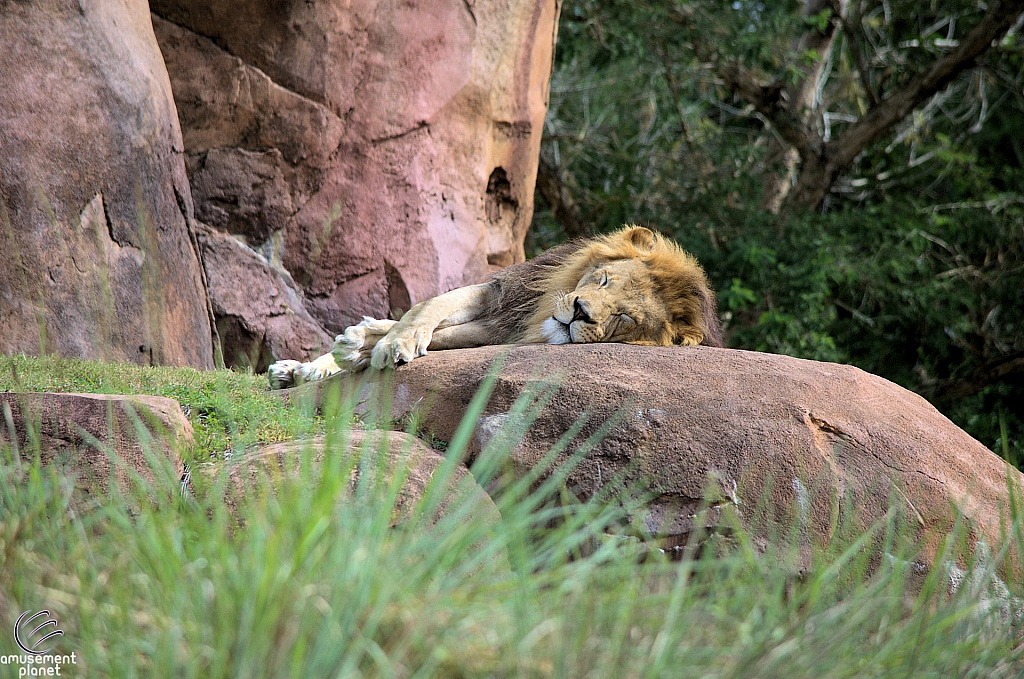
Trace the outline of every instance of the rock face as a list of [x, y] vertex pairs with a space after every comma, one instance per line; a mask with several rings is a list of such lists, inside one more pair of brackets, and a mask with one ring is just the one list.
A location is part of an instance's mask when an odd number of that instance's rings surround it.
[[309, 313], [334, 333], [364, 316], [384, 317], [439, 293], [482, 279], [492, 268], [523, 260], [522, 242], [531, 217], [540, 138], [546, 110], [559, 0], [440, 0], [423, 4], [374, 0], [308, 2], [304, 0], [153, 0], [154, 24], [165, 57], [181, 119], [197, 213], [201, 220], [244, 239], [284, 265], [305, 291]]
[[[162, 397], [88, 394], [24, 393], [0, 392], [0, 448], [13, 443], [23, 459], [31, 458], [37, 451], [43, 464], [58, 464], [76, 478], [76, 486], [95, 496], [102, 496], [108, 491], [112, 467], [121, 486], [127, 487], [131, 471], [153, 481], [153, 468], [147, 459], [145, 446], [153, 446], [151, 453], [167, 456], [175, 470], [181, 470], [180, 452], [193, 446], [193, 430], [176, 400]], [[112, 450], [125, 466], [118, 466], [105, 451], [93, 447], [93, 438]], [[140, 426], [146, 431], [140, 443]]]
[[[506, 424], [516, 426], [510, 410], [517, 397], [540, 380], [559, 385], [552, 399], [527, 431], [513, 432], [512, 464], [521, 472], [531, 469], [583, 413], [591, 415], [577, 442], [611, 418], [621, 418], [569, 476], [568, 485], [584, 499], [614, 479], [648, 485], [655, 495], [647, 510], [633, 517], [648, 531], [678, 542], [686, 539], [709, 485], [722, 506], [733, 504], [741, 519], [751, 522], [760, 501], [766, 501], [766, 521], [752, 527], [762, 544], [774, 530], [786, 531], [796, 525], [822, 543], [838, 531], [836, 516], [845, 516], [859, 530], [895, 507], [907, 518], [926, 558], [934, 554], [939, 541], [954, 525], [953, 503], [960, 506], [968, 520], [971, 538], [999, 542], [1000, 521], [1006, 519], [1007, 478], [1021, 487], [1023, 477], [914, 393], [853, 367], [743, 351], [702, 347], [646, 348], [612, 344], [495, 347], [431, 353], [393, 371], [393, 417], [400, 417], [411, 408], [430, 403], [424, 422], [433, 435], [448, 441], [494, 360], [508, 352], [470, 451], [474, 455]], [[315, 383], [291, 391], [316, 389]]]
[[5, 2], [0, 15], [0, 219], [0, 352], [55, 353], [66, 356], [138, 363], [212, 367], [211, 325], [197, 246], [189, 231], [193, 213], [179, 125], [167, 75], [145, 0], [43, 0], [29, 3]]
[[302, 298], [267, 261], [232, 237], [201, 224], [197, 232], [206, 270], [210, 296], [225, 364], [229, 367], [251, 367], [257, 372], [264, 372], [269, 364], [280, 359], [309, 360], [329, 351], [333, 340], [305, 310]]
[[[387, 469], [385, 483], [390, 483], [392, 474], [397, 470], [407, 474], [395, 504], [395, 521], [407, 519], [424, 494], [427, 485], [444, 461], [444, 457], [430, 449], [420, 440], [401, 432], [381, 431], [351, 431], [346, 440], [339, 440], [336, 449], [328, 449], [323, 438], [292, 441], [264, 446], [233, 463], [228, 472], [231, 491], [226, 500], [234, 507], [256, 486], [260, 477], [264, 475], [272, 478], [284, 475], [299, 476], [303, 452], [309, 453], [315, 469], [322, 465], [328, 454], [357, 455], [366, 449], [373, 455], [382, 454]], [[490, 523], [500, 519], [497, 509], [489, 497], [464, 467], [456, 467], [448, 491], [437, 509], [436, 519], [443, 517], [449, 510], [456, 499], [472, 503], [481, 517]], [[198, 468], [203, 475], [212, 480], [218, 472], [221, 464], [208, 464]], [[361, 472], [357, 466], [353, 471], [353, 484]]]

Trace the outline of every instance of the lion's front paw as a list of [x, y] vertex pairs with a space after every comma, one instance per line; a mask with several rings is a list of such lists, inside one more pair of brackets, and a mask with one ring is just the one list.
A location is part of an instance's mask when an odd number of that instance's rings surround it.
[[282, 360], [271, 364], [268, 368], [267, 374], [271, 389], [283, 389], [295, 386], [296, 382], [295, 371], [302, 366], [301, 362], [293, 360]]
[[681, 333], [676, 343], [681, 346], [697, 346], [701, 344], [704, 338], [702, 333], [698, 330], [688, 330]]
[[366, 368], [370, 363], [373, 349], [379, 341], [383, 337], [395, 326], [396, 321], [388, 320], [381, 320], [364, 317], [363, 321], [357, 325], [348, 327], [343, 334], [337, 336], [332, 351], [335, 361], [340, 368], [350, 372], [357, 372]]
[[306, 382], [320, 380], [341, 371], [336, 363], [332, 354], [328, 353], [319, 357], [311, 362], [300, 364], [294, 371], [296, 385]]
[[379, 341], [372, 351], [371, 365], [377, 369], [383, 369], [407, 363], [418, 357], [425, 356], [432, 337], [432, 329], [421, 327], [401, 328], [398, 332], [393, 331]]

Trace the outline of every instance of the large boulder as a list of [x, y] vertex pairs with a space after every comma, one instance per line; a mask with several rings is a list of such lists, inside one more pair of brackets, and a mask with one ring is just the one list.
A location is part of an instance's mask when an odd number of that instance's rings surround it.
[[386, 317], [434, 295], [482, 279], [492, 268], [523, 260], [523, 240], [531, 219], [539, 146], [546, 109], [559, 4], [557, 0], [439, 0], [427, 3], [329, 0], [313, 3], [302, 0], [152, 0], [157, 35], [165, 56], [182, 124], [190, 176], [201, 220], [240, 237], [272, 261], [280, 261], [305, 291], [308, 309], [329, 331], [338, 332], [364, 315]]
[[264, 372], [270, 363], [283, 359], [310, 360], [330, 350], [333, 340], [305, 310], [301, 292], [288, 284], [287, 273], [283, 276], [264, 258], [227, 234], [200, 224], [197, 232], [207, 276], [209, 291], [225, 365], [229, 367], [251, 367], [257, 372]]
[[[661, 536], [670, 545], [686, 541], [708, 493], [717, 506], [700, 518], [714, 523], [728, 505], [751, 527], [762, 546], [773, 534], [797, 528], [825, 543], [839, 530], [839, 516], [859, 531], [894, 508], [905, 517], [925, 559], [933, 557], [941, 539], [954, 527], [957, 507], [966, 517], [970, 541], [1000, 542], [1000, 527], [1007, 517], [1008, 481], [1020, 488], [1024, 477], [915, 394], [854, 367], [760, 353], [703, 347], [654, 348], [612, 344], [558, 346], [530, 345], [433, 352], [391, 372], [339, 377], [289, 390], [293, 397], [346, 380], [366, 391], [385, 383], [392, 394], [392, 419], [421, 408], [424, 426], [435, 436], [449, 441], [493, 363], [503, 357], [495, 387], [468, 452], [472, 457], [506, 425], [513, 442], [512, 465], [522, 474], [533, 468], [583, 414], [589, 417], [576, 442], [559, 458], [563, 461], [581, 441], [611, 419], [615, 424], [568, 476], [566, 484], [584, 499], [611, 482], [636, 483], [654, 493], [651, 501], [631, 518], [649, 532]], [[556, 391], [535, 422], [519, 431], [511, 407], [522, 393], [548, 382]], [[356, 400], [374, 404], [368, 393]], [[761, 503], [767, 511], [757, 518]]]
[[66, 356], [148, 364], [183, 365], [205, 368], [213, 366], [210, 318], [197, 245], [190, 232], [193, 211], [177, 114], [145, 0], [41, 0], [30, 2], [5, 2], [0, 13], [0, 276], [0, 353], [55, 353]]
[[154, 467], [148, 456], [165, 457], [177, 473], [182, 469], [180, 455], [194, 445], [193, 429], [175, 399], [154, 396], [85, 394], [1, 392], [0, 397], [0, 451], [8, 447], [23, 461], [38, 455], [43, 465], [57, 465], [74, 480], [77, 487], [90, 495], [101, 497], [107, 493], [112, 474], [123, 488], [128, 488], [134, 474], [150, 481], [154, 481]]

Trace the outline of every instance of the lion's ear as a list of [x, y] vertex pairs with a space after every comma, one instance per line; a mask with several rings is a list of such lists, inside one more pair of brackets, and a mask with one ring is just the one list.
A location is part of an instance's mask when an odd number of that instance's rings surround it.
[[655, 236], [653, 232], [643, 227], [636, 226], [627, 228], [624, 235], [631, 244], [638, 249], [645, 252], [650, 252], [655, 247]]

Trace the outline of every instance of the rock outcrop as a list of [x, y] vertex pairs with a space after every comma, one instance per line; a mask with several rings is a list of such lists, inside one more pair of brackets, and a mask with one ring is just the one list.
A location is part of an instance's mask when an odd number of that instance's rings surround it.
[[32, 3], [6, 2], [0, 12], [0, 264], [0, 353], [51, 353], [80, 358], [207, 368], [213, 365], [210, 318], [197, 245], [190, 232], [193, 210], [178, 119], [169, 82], [145, 0], [41, 0]]
[[264, 372], [270, 363], [282, 359], [310, 360], [330, 350], [333, 340], [306, 311], [300, 292], [288, 285], [284, 276], [265, 259], [232, 237], [201, 224], [197, 232], [207, 274], [209, 291], [225, 365], [229, 367], [252, 367], [255, 372]]
[[523, 260], [522, 242], [531, 219], [539, 146], [546, 109], [559, 0], [440, 0], [428, 3], [389, 3], [378, 0], [307, 2], [303, 0], [153, 0], [154, 24], [166, 60], [181, 120], [197, 214], [204, 222], [243, 238], [273, 261], [279, 260], [304, 290], [309, 312], [328, 330], [335, 333], [364, 316], [386, 317], [441, 292], [480, 280], [493, 268]]
[[164, 397], [87, 394], [1, 392], [0, 397], [0, 449], [10, 446], [19, 459], [32, 459], [37, 453], [42, 463], [58, 465], [75, 480], [76, 486], [91, 495], [101, 497], [107, 493], [112, 472], [122, 488], [128, 488], [132, 475], [136, 474], [149, 481], [154, 481], [153, 467], [146, 454], [167, 457], [176, 473], [181, 471], [180, 454], [193, 446], [193, 430], [177, 401]]
[[[310, 462], [312, 478], [318, 478], [327, 455], [362, 456], [366, 452], [368, 465], [352, 464], [351, 480], [354, 488], [360, 474], [373, 473], [377, 464], [381, 464], [385, 472], [384, 484], [390, 484], [396, 471], [405, 477], [396, 497], [393, 517], [396, 522], [408, 519], [415, 510], [432, 478], [444, 462], [444, 457], [426, 446], [422, 441], [403, 432], [354, 430], [337, 438], [330, 448], [323, 437], [306, 440], [297, 440], [263, 446], [229, 463], [208, 463], [196, 468], [205, 479], [213, 482], [226, 464], [229, 484], [225, 500], [235, 509], [259, 484], [261, 477], [272, 479], [286, 477], [299, 478], [304, 453]], [[444, 516], [454, 507], [471, 502], [475, 513], [489, 524], [501, 519], [493, 502], [464, 467], [456, 466], [432, 518], [436, 521]], [[340, 459], [343, 468], [350, 462]]]
[[[651, 348], [614, 344], [494, 347], [431, 353], [391, 372], [335, 378], [289, 390], [295, 396], [347, 380], [368, 390], [393, 381], [393, 419], [415, 408], [425, 410], [422, 422], [433, 435], [449, 441], [493, 362], [504, 355], [492, 396], [468, 452], [473, 457], [505, 426], [514, 444], [510, 460], [521, 474], [533, 468], [582, 415], [589, 420], [561, 460], [606, 421], [615, 424], [567, 477], [568, 486], [585, 499], [611, 482], [639, 485], [653, 491], [653, 499], [632, 521], [671, 544], [686, 540], [709, 489], [718, 506], [704, 516], [713, 523], [726, 505], [731, 505], [764, 545], [774, 531], [784, 533], [796, 527], [819, 542], [827, 542], [839, 529], [840, 516], [851, 530], [861, 530], [894, 508], [904, 516], [926, 559], [933, 557], [940, 541], [953, 528], [958, 506], [967, 520], [970, 541], [1000, 542], [1000, 529], [1007, 516], [1008, 480], [1020, 488], [1024, 477], [959, 428], [918, 395], [854, 367], [744, 351], [698, 347]], [[522, 393], [548, 382], [556, 393], [529, 427], [519, 431], [511, 406]], [[760, 505], [765, 516], [754, 520]]]

